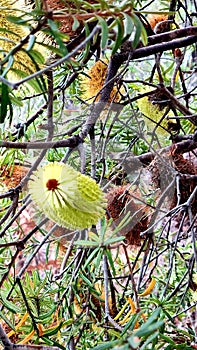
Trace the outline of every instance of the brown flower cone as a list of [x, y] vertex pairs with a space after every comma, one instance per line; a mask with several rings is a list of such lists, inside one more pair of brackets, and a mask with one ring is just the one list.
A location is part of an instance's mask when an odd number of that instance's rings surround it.
[[[182, 154], [174, 155], [172, 152], [172, 156], [174, 163], [175, 168], [180, 174], [193, 175], [197, 175], [197, 170], [193, 163], [190, 159], [185, 159]], [[194, 179], [189, 180], [185, 180], [183, 177], [181, 180], [180, 178], [180, 191], [181, 195], [180, 204], [181, 204], [187, 201], [189, 197], [192, 193], [197, 185], [197, 181]], [[193, 214], [197, 214], [196, 200], [197, 202], [197, 197], [196, 195], [191, 204], [191, 206]], [[176, 192], [175, 194], [174, 203], [173, 202], [172, 208], [177, 205], [176, 204], [177, 200], [176, 196]]]
[[[170, 152], [161, 153], [161, 157], [157, 155], [150, 164], [148, 168], [152, 175], [152, 180], [156, 188], [160, 188], [162, 193], [173, 180], [178, 172], [181, 174], [190, 175], [197, 175], [197, 170], [192, 161], [184, 158], [182, 154], [175, 154], [173, 146]], [[180, 204], [186, 202], [193, 191], [197, 183], [195, 179], [187, 180], [181, 178], [179, 183], [181, 196], [180, 200]], [[177, 196], [176, 183], [173, 188], [169, 191], [168, 195], [170, 202], [169, 209], [173, 209], [177, 204]], [[193, 213], [197, 213], [197, 209], [195, 204], [196, 200], [195, 197], [192, 204], [192, 209]]]
[[131, 217], [131, 221], [124, 227], [120, 230], [120, 234], [125, 236], [128, 241], [129, 245], [139, 246], [141, 243], [140, 233], [146, 230], [148, 225], [148, 206], [145, 205], [138, 190], [132, 191], [130, 190], [128, 185], [125, 186], [119, 186], [114, 188], [107, 193], [108, 206], [107, 207], [107, 215], [108, 219], [111, 217], [116, 225], [117, 226], [121, 221], [124, 217], [127, 212], [130, 212]]

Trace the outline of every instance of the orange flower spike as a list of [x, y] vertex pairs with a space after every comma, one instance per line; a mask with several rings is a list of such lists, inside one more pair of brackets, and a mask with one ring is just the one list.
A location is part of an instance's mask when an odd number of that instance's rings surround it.
[[150, 294], [154, 288], [156, 283], [156, 281], [153, 277], [149, 285], [145, 290], [143, 293], [138, 294], [138, 296], [146, 296]]

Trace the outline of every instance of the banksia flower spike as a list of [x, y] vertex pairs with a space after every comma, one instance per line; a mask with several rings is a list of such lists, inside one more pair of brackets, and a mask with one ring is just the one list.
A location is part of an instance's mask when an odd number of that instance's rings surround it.
[[[98, 60], [87, 72], [87, 76], [82, 79], [81, 87], [82, 87], [83, 92], [82, 96], [85, 100], [86, 98], [90, 103], [94, 101], [94, 98], [98, 101], [101, 95], [100, 92], [104, 85], [108, 66], [108, 64], [107, 60], [102, 60], [104, 61]], [[120, 101], [121, 96], [116, 86], [115, 85], [110, 95], [109, 101], [107, 102], [112, 102], [116, 103]]]
[[[141, 113], [145, 116], [144, 121], [148, 130], [152, 132], [155, 128], [156, 129], [156, 133], [161, 136], [165, 136], [170, 131], [177, 131], [177, 123], [175, 119], [171, 119], [170, 122], [164, 117], [165, 112], [166, 112], [168, 107], [166, 103], [161, 101], [168, 99], [164, 96], [160, 95], [160, 93], [159, 92], [155, 92], [147, 96], [140, 98], [137, 102], [138, 107]], [[143, 93], [151, 91], [147, 88], [141, 91], [139, 91]], [[171, 110], [168, 114], [168, 115], [172, 115], [172, 114]]]
[[48, 164], [34, 172], [29, 182], [29, 191], [33, 200], [44, 214], [59, 225], [71, 229], [82, 229], [97, 224], [98, 220], [105, 214], [106, 201], [103, 192], [95, 181], [89, 177], [80, 173], [67, 164], [55, 162]]
[[[18, 44], [20, 43], [21, 39], [25, 37], [29, 32], [25, 27], [12, 22], [7, 19], [7, 16], [18, 16], [18, 12], [16, 11], [17, 5], [17, 1], [5, 0], [0, 0], [0, 7], [2, 7], [0, 14], [0, 29], [1, 33], [0, 38], [0, 59], [2, 60], [5, 56], [9, 54], [12, 49]], [[36, 66], [26, 50], [24, 46], [21, 49], [13, 54], [13, 62], [8, 73], [8, 78], [12, 78], [14, 75], [21, 76], [21, 75], [34, 73], [36, 70]], [[6, 61], [3, 67], [7, 67], [7, 62]], [[34, 45], [37, 46], [36, 50], [38, 49], [38, 45]]]

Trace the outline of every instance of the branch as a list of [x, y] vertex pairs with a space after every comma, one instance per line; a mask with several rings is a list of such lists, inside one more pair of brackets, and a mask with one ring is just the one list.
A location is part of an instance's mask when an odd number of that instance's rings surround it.
[[185, 47], [192, 44], [196, 43], [197, 39], [197, 35], [193, 35], [182, 39], [177, 39], [166, 43], [166, 42], [161, 43], [154, 45], [150, 45], [142, 48], [136, 49], [133, 53], [133, 54], [132, 58], [135, 59], [141, 58], [156, 54], [157, 53], [170, 50], [177, 48]]

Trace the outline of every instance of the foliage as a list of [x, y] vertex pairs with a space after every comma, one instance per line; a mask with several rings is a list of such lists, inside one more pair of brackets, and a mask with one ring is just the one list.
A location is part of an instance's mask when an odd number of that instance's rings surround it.
[[[49, 1], [16, 1], [4, 0], [0, 5], [0, 54], [1, 64], [0, 87], [0, 166], [1, 170], [0, 203], [0, 339], [3, 347], [8, 350], [14, 348], [23, 349], [23, 345], [54, 349], [143, 349], [196, 349], [196, 268], [197, 264], [196, 241], [196, 184], [197, 169], [196, 152], [196, 32], [196, 4], [192, 1], [109, 1], [101, 0]], [[45, 168], [52, 169], [54, 165], [62, 170], [55, 185], [56, 177], [52, 171], [34, 188], [35, 196], [30, 197], [31, 179]], [[66, 227], [58, 226], [60, 212]], [[103, 192], [108, 200], [105, 216]], [[85, 216], [94, 216], [94, 220], [84, 221]], [[49, 201], [46, 193], [47, 189], [51, 191]], [[83, 219], [83, 225], [75, 225]]]

